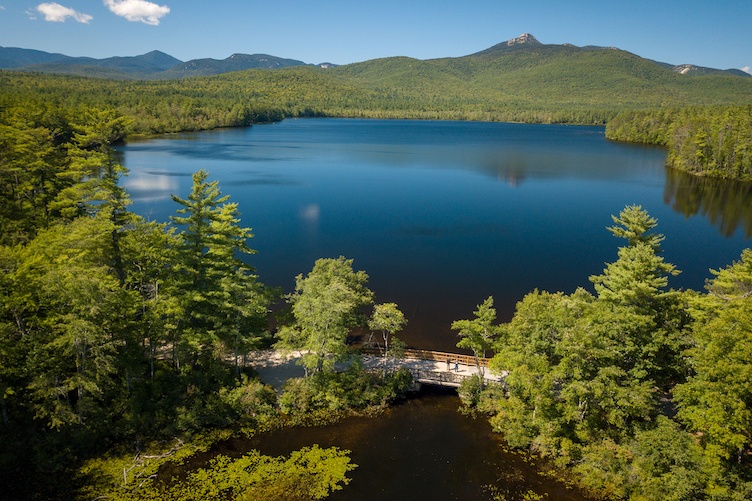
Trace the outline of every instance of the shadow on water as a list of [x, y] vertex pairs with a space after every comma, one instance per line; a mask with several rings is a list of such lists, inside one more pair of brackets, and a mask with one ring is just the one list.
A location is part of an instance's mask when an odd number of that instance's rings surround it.
[[293, 451], [313, 444], [350, 450], [352, 462], [359, 466], [350, 474], [351, 483], [342, 490], [331, 494], [331, 500], [391, 500], [402, 499], [473, 500], [492, 499], [492, 489], [505, 494], [508, 499], [522, 499], [524, 494], [531, 491], [558, 500], [584, 500], [586, 496], [543, 474], [542, 464], [523, 455], [508, 451], [500, 435], [493, 432], [486, 419], [466, 416], [458, 412], [460, 402], [454, 390], [425, 387], [418, 396], [392, 407], [379, 417], [352, 417], [332, 425], [320, 427], [298, 427], [279, 430], [248, 439], [235, 439], [219, 444], [213, 452], [236, 456], [254, 448], [270, 456], [288, 455]]
[[687, 217], [694, 216], [699, 214], [708, 219], [715, 228], [724, 236], [731, 237], [737, 230], [741, 230], [746, 238], [752, 236], [752, 182], [717, 179], [695, 176], [667, 167], [666, 172], [666, 182], [664, 190], [664, 201], [676, 211]]

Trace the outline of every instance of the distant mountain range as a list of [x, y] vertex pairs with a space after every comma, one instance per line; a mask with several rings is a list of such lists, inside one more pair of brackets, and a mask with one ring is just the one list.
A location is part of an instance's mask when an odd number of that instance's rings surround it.
[[[303, 66], [308, 65], [302, 61], [263, 54], [234, 54], [223, 60], [219, 60], [208, 58], [192, 60], [185, 62], [157, 50], [139, 56], [98, 59], [86, 57], [73, 57], [60, 54], [27, 49], [0, 47], [0, 69], [10, 69], [33, 72], [70, 74], [120, 79], [177, 79], [195, 76], [206, 76], [250, 69], [275, 69], [294, 66]], [[332, 63], [321, 63], [321, 67], [334, 67]]]
[[[196, 76], [207, 76], [251, 69], [275, 69], [298, 66], [317, 66], [325, 68], [332, 68], [338, 65], [328, 63], [313, 65], [298, 60], [282, 58], [264, 54], [234, 54], [222, 60], [208, 58], [191, 60], [184, 62], [157, 50], [139, 56], [98, 59], [86, 57], [74, 57], [29, 49], [0, 47], [0, 69], [9, 69], [34, 72], [81, 75], [117, 79], [178, 79]], [[472, 57], [500, 55], [510, 51], [517, 51], [530, 48], [573, 49], [580, 51], [620, 50], [615, 48], [591, 46], [577, 47], [570, 44], [557, 45], [553, 44], [543, 44], [530, 34], [526, 33], [518, 37], [462, 58], [443, 58], [459, 60]], [[644, 59], [648, 62], [684, 75], [695, 76], [714, 74], [724, 74], [746, 77], [752, 76], [743, 71], [736, 69], [721, 70], [688, 64], [676, 65]], [[384, 58], [384, 60], [394, 60], [403, 58]]]

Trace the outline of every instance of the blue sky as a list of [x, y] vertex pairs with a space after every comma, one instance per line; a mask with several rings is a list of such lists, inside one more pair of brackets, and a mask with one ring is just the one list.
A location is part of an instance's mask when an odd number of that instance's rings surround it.
[[470, 54], [529, 31], [542, 43], [614, 46], [651, 59], [677, 64], [689, 63], [723, 69], [752, 67], [752, 0], [707, 0], [558, 1], [390, 0], [363, 2], [355, 0], [156, 0], [60, 0], [56, 2], [0, 0], [0, 46], [28, 48], [77, 56], [105, 57], [138, 55], [157, 49], [183, 60], [207, 57], [222, 59], [234, 53], [265, 53], [312, 63], [331, 62], [341, 64], [399, 55], [423, 59]]

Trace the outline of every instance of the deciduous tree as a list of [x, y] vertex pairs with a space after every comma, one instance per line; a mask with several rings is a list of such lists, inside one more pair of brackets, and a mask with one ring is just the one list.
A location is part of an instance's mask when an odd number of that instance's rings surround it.
[[277, 346], [283, 349], [304, 351], [301, 361], [308, 374], [332, 370], [334, 362], [345, 354], [346, 338], [351, 328], [365, 323], [359, 309], [373, 302], [373, 294], [366, 286], [368, 275], [363, 271], [354, 271], [352, 267], [353, 260], [341, 256], [337, 259], [323, 258], [316, 261], [312, 270], [307, 276], [298, 275], [294, 292], [287, 297], [291, 304], [295, 323], [280, 330]]
[[368, 323], [369, 328], [373, 331], [380, 331], [384, 342], [383, 355], [383, 365], [386, 367], [389, 357], [400, 356], [400, 348], [405, 345], [397, 338], [393, 335], [401, 330], [407, 322], [403, 314], [395, 303], [384, 303], [375, 305], [372, 315]]
[[457, 343], [457, 347], [472, 350], [477, 371], [480, 378], [481, 387], [483, 387], [485, 380], [485, 367], [480, 360], [486, 357], [486, 352], [491, 348], [494, 341], [498, 334], [499, 327], [493, 323], [496, 321], [496, 311], [493, 305], [493, 297], [489, 296], [486, 300], [477, 307], [474, 319], [454, 321], [451, 326], [452, 330], [457, 330], [459, 335], [462, 339]]

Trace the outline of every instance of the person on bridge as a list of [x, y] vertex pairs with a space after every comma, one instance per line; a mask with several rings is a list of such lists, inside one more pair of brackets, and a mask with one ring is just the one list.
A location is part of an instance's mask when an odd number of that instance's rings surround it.
[[454, 371], [454, 372], [458, 372], [458, 360], [455, 360]]
[[447, 371], [451, 370], [450, 369], [450, 360], [448, 356], [446, 359]]

